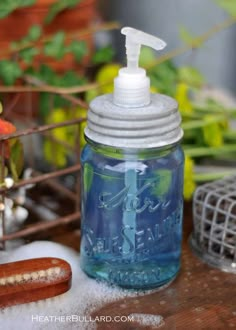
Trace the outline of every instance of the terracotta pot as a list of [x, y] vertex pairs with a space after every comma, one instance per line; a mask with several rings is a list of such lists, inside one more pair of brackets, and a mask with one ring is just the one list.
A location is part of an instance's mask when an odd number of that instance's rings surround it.
[[[0, 21], [0, 49], [8, 48], [11, 42], [21, 39], [27, 32], [32, 25], [39, 24], [39, 25], [43, 24], [44, 20], [47, 15], [49, 7], [57, 1], [54, 0], [38, 0], [35, 5], [28, 7], [16, 10], [7, 17], [1, 20]], [[56, 16], [52, 23], [44, 26], [44, 36], [50, 35], [58, 31], [63, 30], [67, 33], [74, 32], [84, 28], [88, 27], [96, 16], [95, 4], [97, 0], [84, 0], [72, 9], [63, 11]], [[39, 58], [37, 62], [47, 63], [52, 66], [57, 70], [67, 70], [76, 65], [72, 56], [68, 55], [61, 61], [56, 61], [49, 58]], [[92, 39], [90, 35], [82, 39], [85, 39], [90, 49], [92, 46]]]
[[[55, 0], [38, 0], [35, 5], [28, 7], [23, 8], [16, 10], [7, 17], [0, 20], [0, 43], [5, 42], [3, 43], [9, 44], [9, 42], [19, 39], [25, 35], [30, 27], [35, 24], [42, 24], [47, 14], [49, 6], [56, 2]], [[95, 4], [96, 0], [83, 0], [74, 8], [70, 10], [66, 10], [58, 14], [51, 24], [45, 27], [45, 34], [53, 33], [57, 31], [61, 28], [67, 31], [73, 31], [88, 26], [91, 21], [95, 16]]]
[[[57, 1], [55, 0], [38, 0], [33, 6], [20, 9], [15, 11], [8, 16], [0, 21], [0, 49], [8, 48], [11, 42], [21, 39], [27, 32], [32, 25], [38, 24], [42, 25], [48, 12], [48, 7]], [[81, 29], [87, 28], [96, 17], [96, 0], [83, 0], [74, 8], [69, 10], [65, 10], [56, 16], [52, 23], [44, 26], [44, 36], [51, 35], [58, 31], [62, 30], [68, 33], [78, 31]], [[30, 95], [27, 93], [15, 95], [16, 94], [5, 94], [3, 98], [4, 106], [12, 108], [12, 110], [8, 114], [9, 119], [15, 113], [23, 116], [27, 113], [26, 109], [33, 106], [33, 116], [37, 115], [38, 109], [38, 94], [34, 93]], [[44, 56], [38, 56], [35, 61], [37, 66], [44, 62], [58, 72], [65, 72], [69, 70], [82, 71], [83, 67], [78, 65], [75, 61], [72, 55], [68, 54], [60, 61]], [[92, 37], [91, 35], [83, 37], [91, 51], [93, 46]], [[83, 64], [87, 63], [89, 59], [87, 56]]]

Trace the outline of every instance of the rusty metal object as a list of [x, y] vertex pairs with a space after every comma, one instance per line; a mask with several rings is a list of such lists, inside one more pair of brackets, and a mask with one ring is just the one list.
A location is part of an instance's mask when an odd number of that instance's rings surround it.
[[[85, 118], [79, 118], [59, 123], [30, 127], [33, 122], [33, 115], [31, 110], [32, 106], [28, 106], [27, 116], [24, 120], [28, 127], [22, 130], [18, 130], [12, 134], [0, 136], [0, 142], [1, 142], [17, 138], [28, 137], [30, 144], [29, 164], [33, 167], [32, 177], [28, 179], [21, 179], [9, 188], [1, 184], [0, 193], [0, 201], [3, 206], [5, 197], [10, 195], [12, 191], [28, 185], [44, 183], [54, 191], [65, 197], [72, 202], [73, 208], [69, 214], [58, 218], [52, 221], [43, 221], [48, 219], [43, 219], [41, 221], [23, 228], [15, 232], [6, 234], [5, 223], [6, 219], [4, 206], [0, 211], [0, 227], [2, 234], [0, 237], [0, 249], [5, 247], [5, 242], [7, 241], [25, 237], [59, 226], [78, 221], [79, 225], [80, 213], [80, 140], [80, 124], [86, 120]], [[72, 153], [74, 165], [70, 164], [62, 169], [53, 169], [46, 173], [42, 173], [35, 168], [35, 162], [33, 152], [34, 151], [32, 137], [35, 134], [40, 134], [45, 137], [53, 142], [59, 143]], [[55, 129], [70, 126], [77, 126], [75, 133], [75, 141], [74, 146], [69, 146], [67, 142], [58, 140], [50, 133]], [[73, 187], [70, 189], [62, 184], [58, 178], [69, 174], [73, 174], [77, 176]], [[76, 106], [80, 102], [76, 102], [76, 97], [68, 95], [64, 96], [70, 99], [71, 103]], [[0, 166], [0, 173], [3, 183], [4, 175], [4, 161]], [[4, 143], [1, 143], [1, 148], [0, 152], [4, 155]]]

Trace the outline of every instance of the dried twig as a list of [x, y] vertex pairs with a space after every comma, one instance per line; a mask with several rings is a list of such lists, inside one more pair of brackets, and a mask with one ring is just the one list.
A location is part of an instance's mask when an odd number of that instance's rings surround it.
[[205, 42], [217, 33], [223, 30], [228, 28], [236, 23], [236, 17], [234, 16], [235, 17], [230, 17], [221, 23], [217, 25], [214, 26], [207, 31], [201, 35], [193, 39], [191, 44], [187, 44], [182, 47], [177, 48], [161, 56], [153, 61], [148, 65], [147, 64], [146, 69], [150, 69], [155, 66], [161, 63], [178, 56], [181, 55], [189, 50], [193, 49], [193, 50], [201, 47], [204, 42]]
[[31, 86], [0, 86], [0, 92], [7, 93], [11, 93], [40, 92], [47, 92], [64, 95], [69, 94], [76, 94], [100, 87], [100, 85], [96, 83], [90, 83], [92, 84], [87, 84], [82, 86], [64, 87], [58, 87], [47, 85], [35, 86], [37, 87]]
[[[50, 90], [52, 86], [49, 85], [40, 79], [29, 75], [24, 75], [24, 77], [25, 81], [38, 87], [43, 87], [44, 89], [48, 89], [48, 91]], [[70, 101], [72, 103], [78, 105], [87, 109], [88, 108], [88, 104], [83, 100], [82, 99], [69, 94], [58, 93], [61, 95], [62, 99], [63, 98]], [[72, 92], [71, 94], [73, 94]]]
[[20, 130], [17, 131], [11, 134], [8, 134], [0, 136], [0, 142], [3, 141], [7, 141], [5, 140], [21, 137], [26, 136], [32, 134], [36, 134], [42, 132], [44, 132], [52, 129], [57, 128], [78, 124], [86, 120], [85, 118], [79, 118], [67, 121], [66, 121], [59, 123], [46, 125], [33, 127], [28, 129]]
[[32, 225], [27, 228], [21, 230], [13, 233], [4, 235], [0, 237], [0, 242], [4, 242], [8, 240], [11, 240], [28, 236], [32, 234], [34, 234], [53, 228], [60, 225], [65, 225], [75, 221], [78, 221], [80, 218], [80, 212], [76, 212], [65, 217], [61, 217], [55, 220], [48, 222], [41, 222], [37, 224]]
[[46, 180], [61, 176], [79, 171], [81, 167], [80, 164], [76, 164], [76, 165], [71, 166], [61, 170], [57, 170], [52, 172], [40, 175], [29, 179], [21, 180], [20, 181], [15, 183], [11, 188], [3, 187], [0, 188], [0, 192], [1, 194], [7, 190], [14, 189], [24, 186], [42, 182]]

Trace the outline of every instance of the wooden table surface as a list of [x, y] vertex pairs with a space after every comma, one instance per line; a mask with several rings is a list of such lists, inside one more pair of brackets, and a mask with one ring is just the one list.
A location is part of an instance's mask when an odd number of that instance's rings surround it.
[[[236, 275], [223, 272], [217, 269], [210, 267], [195, 257], [189, 247], [188, 240], [189, 235], [192, 229], [192, 224], [191, 205], [185, 206], [184, 225], [184, 237], [183, 242], [182, 265], [181, 271], [175, 281], [168, 287], [160, 291], [146, 295], [132, 298], [128, 298], [103, 306], [100, 310], [96, 310], [92, 316], [124, 316], [136, 313], [162, 315], [164, 322], [160, 327], [142, 326], [134, 322], [120, 323], [101, 322], [97, 324], [97, 329], [133, 330], [136, 329], [166, 329], [170, 330], [178, 329], [182, 330], [209, 329], [236, 329]], [[68, 237], [64, 236], [58, 236], [55, 240], [64, 244], [68, 243]], [[69, 245], [78, 248], [78, 238], [73, 240], [70, 235]]]

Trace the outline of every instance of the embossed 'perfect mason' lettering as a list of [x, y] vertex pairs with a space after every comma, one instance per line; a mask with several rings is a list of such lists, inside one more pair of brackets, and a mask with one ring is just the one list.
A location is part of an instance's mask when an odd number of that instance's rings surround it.
[[[158, 223], [151, 227], [135, 230], [135, 233], [133, 227], [128, 225], [121, 227], [120, 232], [115, 236], [101, 237], [97, 237], [92, 229], [87, 226], [83, 228], [84, 236], [84, 250], [87, 256], [93, 256], [96, 254], [105, 254], [109, 255], [127, 257], [136, 255], [136, 258], [144, 258], [149, 255], [157, 253], [159, 250], [163, 249], [171, 243], [174, 235], [180, 231], [182, 226], [182, 209], [180, 206], [166, 218], [163, 220], [161, 225]], [[129, 238], [129, 233], [134, 231], [134, 243]], [[124, 247], [124, 242], [127, 242], [126, 247]]]
[[131, 282], [143, 284], [141, 283], [147, 283], [150, 281], [154, 281], [159, 280], [160, 276], [160, 269], [161, 268], [157, 267], [154, 269], [152, 269], [148, 271], [135, 271], [131, 272], [123, 270], [115, 270], [117, 271], [110, 270], [109, 275], [109, 279], [111, 283], [127, 283]]
[[112, 193], [104, 192], [100, 193], [99, 198], [99, 203], [98, 207], [110, 211], [122, 206], [123, 211], [134, 211], [138, 214], [142, 213], [147, 209], [151, 214], [159, 209], [166, 209], [169, 205], [171, 201], [165, 201], [157, 200], [155, 203], [150, 197], [146, 197], [142, 200], [140, 196], [141, 194], [151, 188], [155, 187], [159, 181], [158, 177], [151, 180], [147, 183], [142, 186], [135, 194], [130, 193], [130, 187], [124, 187], [121, 191], [116, 194], [112, 196]]

